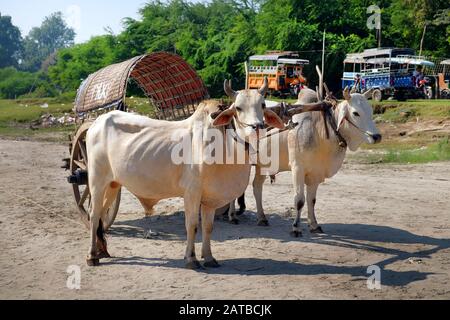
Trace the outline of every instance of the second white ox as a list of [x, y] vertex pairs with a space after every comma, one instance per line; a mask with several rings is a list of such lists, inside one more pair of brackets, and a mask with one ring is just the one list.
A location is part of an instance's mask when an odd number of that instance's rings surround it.
[[103, 233], [102, 217], [115, 198], [120, 187], [124, 187], [137, 197], [148, 211], [160, 200], [173, 197], [184, 197], [187, 244], [185, 259], [187, 268], [201, 268], [195, 253], [195, 237], [199, 223], [199, 212], [201, 212], [202, 234], [202, 256], [205, 260], [204, 267], [219, 267], [212, 254], [210, 244], [215, 209], [224, 205], [243, 193], [248, 183], [251, 164], [220, 164], [188, 163], [175, 164], [173, 160], [173, 150], [182, 144], [182, 137], [174, 140], [174, 133], [178, 131], [186, 131], [192, 142], [188, 147], [194, 152], [205, 145], [204, 141], [195, 138], [195, 128], [200, 123], [203, 131], [215, 127], [222, 129], [233, 121], [238, 140], [245, 142], [251, 132], [263, 127], [265, 119], [266, 125], [280, 128], [284, 127], [283, 122], [275, 113], [263, 108], [265, 91], [267, 90], [267, 80], [260, 90], [248, 90], [235, 92], [231, 89], [230, 82], [225, 81], [225, 90], [234, 102], [233, 106], [224, 111], [218, 101], [206, 101], [200, 104], [194, 114], [188, 120], [171, 122], [150, 119], [146, 117], [118, 111], [110, 112], [97, 118], [88, 131], [86, 140], [89, 163], [88, 168], [89, 187], [92, 199], [92, 208], [90, 213], [91, 235], [91, 243], [87, 259], [88, 265], [97, 265], [101, 258], [109, 257]]
[[[256, 166], [256, 171], [253, 183], [253, 191], [256, 201], [257, 207], [258, 225], [267, 226], [268, 222], [262, 206], [262, 190], [266, 176], [285, 171], [291, 171], [295, 195], [295, 205], [297, 213], [291, 234], [296, 237], [301, 236], [300, 220], [301, 212], [305, 204], [305, 195], [304, 188], [306, 184], [306, 202], [308, 210], [308, 221], [310, 232], [315, 233], [323, 233], [322, 229], [318, 224], [315, 214], [316, 194], [320, 183], [336, 174], [341, 167], [345, 157], [347, 147], [339, 144], [338, 134], [342, 137], [350, 150], [355, 151], [364, 141], [370, 144], [379, 143], [382, 138], [372, 119], [373, 111], [367, 99], [371, 95], [371, 91], [364, 95], [356, 93], [351, 95], [347, 87], [344, 91], [345, 100], [337, 105], [331, 112], [331, 116], [337, 127], [335, 133], [328, 120], [326, 125], [320, 112], [311, 112], [295, 115], [292, 121], [298, 125], [293, 129], [281, 132], [279, 136], [279, 168], [275, 171], [266, 170], [265, 166], [260, 164]], [[317, 102], [317, 93], [310, 89], [304, 89], [299, 95], [299, 99], [295, 104], [305, 104]], [[264, 154], [271, 154], [269, 139], [262, 138], [259, 143], [259, 153]], [[230, 210], [230, 221], [235, 220], [234, 210]], [[325, 126], [328, 126], [329, 137], [327, 137]], [[241, 206], [246, 207], [241, 198]]]

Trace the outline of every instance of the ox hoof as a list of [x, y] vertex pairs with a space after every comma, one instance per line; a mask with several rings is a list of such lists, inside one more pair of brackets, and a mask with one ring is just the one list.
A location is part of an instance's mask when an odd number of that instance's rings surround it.
[[98, 259], [107, 258], [111, 258], [110, 254], [106, 251], [103, 251], [99, 253], [96, 258]]
[[204, 267], [209, 268], [216, 268], [220, 267], [220, 265], [214, 258], [213, 260], [204, 262]]
[[258, 221], [257, 225], [259, 226], [263, 226], [264, 227], [269, 226], [269, 224], [268, 220], [264, 220], [266, 219]]
[[315, 234], [324, 234], [323, 230], [320, 225], [319, 227], [318, 225], [318, 227], [314, 229], [310, 229], [310, 233]]
[[186, 269], [195, 270], [197, 270], [204, 269], [200, 263], [199, 261], [195, 260], [196, 261], [191, 261], [186, 263], [185, 266]]
[[229, 220], [230, 224], [237, 225], [239, 224], [239, 220], [235, 218], [231, 219], [233, 220]]
[[291, 236], [297, 238], [302, 237], [302, 232], [300, 231], [293, 230], [295, 231], [291, 231], [290, 234]]
[[86, 261], [88, 266], [92, 267], [95, 266], [99, 266], [100, 262], [99, 263], [99, 259], [95, 258], [93, 259], [87, 259]]

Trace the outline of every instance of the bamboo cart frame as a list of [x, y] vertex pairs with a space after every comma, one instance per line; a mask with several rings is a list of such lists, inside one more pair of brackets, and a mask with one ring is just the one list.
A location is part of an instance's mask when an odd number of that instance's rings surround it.
[[[78, 89], [74, 107], [77, 117], [78, 128], [70, 140], [70, 158], [64, 159], [64, 168], [70, 171], [68, 182], [72, 184], [75, 201], [83, 222], [89, 229], [90, 193], [88, 183], [88, 162], [85, 137], [88, 130], [93, 121], [98, 114], [114, 110], [128, 111], [125, 100], [128, 86], [131, 80], [140, 88], [155, 108], [155, 118], [167, 120], [180, 120], [189, 117], [195, 110], [198, 103], [210, 97], [203, 82], [194, 69], [184, 60], [180, 56], [166, 52], [158, 52], [135, 57], [123, 62], [107, 66], [90, 75], [82, 83]], [[106, 231], [113, 223], [120, 205], [120, 191], [118, 196], [107, 212], [103, 226]]]

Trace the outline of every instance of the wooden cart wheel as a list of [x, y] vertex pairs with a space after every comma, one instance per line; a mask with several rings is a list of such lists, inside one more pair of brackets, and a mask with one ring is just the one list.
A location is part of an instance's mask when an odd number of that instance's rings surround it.
[[[87, 173], [87, 166], [88, 162], [86, 148], [86, 133], [93, 122], [85, 122], [80, 126], [72, 140], [72, 146], [70, 162], [70, 169], [71, 175], [75, 175], [77, 171], [82, 171]], [[87, 182], [87, 176], [86, 179], [86, 184], [78, 184], [72, 183], [74, 195], [78, 210], [81, 216], [82, 222], [87, 226], [85, 227], [90, 228], [89, 218], [89, 214], [91, 206], [91, 196]], [[105, 231], [109, 229], [114, 222], [120, 205], [121, 190], [119, 190], [117, 197], [106, 213], [106, 218], [102, 220], [104, 229]]]

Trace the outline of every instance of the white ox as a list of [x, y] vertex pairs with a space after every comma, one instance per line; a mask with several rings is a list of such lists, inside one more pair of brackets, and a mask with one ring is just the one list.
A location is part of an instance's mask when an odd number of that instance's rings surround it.
[[183, 197], [184, 201], [187, 236], [187, 246], [185, 256], [187, 268], [202, 268], [195, 255], [195, 237], [199, 221], [199, 212], [201, 212], [202, 234], [202, 256], [205, 260], [204, 267], [219, 267], [211, 252], [210, 242], [215, 210], [243, 193], [248, 184], [251, 164], [225, 164], [185, 163], [177, 164], [173, 162], [173, 150], [181, 145], [183, 137], [173, 140], [176, 132], [187, 132], [192, 142], [189, 146], [193, 153], [205, 147], [205, 141], [196, 138], [194, 132], [200, 122], [204, 135], [206, 130], [216, 127], [223, 131], [233, 121], [238, 140], [243, 141], [250, 135], [263, 126], [265, 119], [266, 125], [280, 128], [284, 126], [280, 118], [273, 112], [263, 108], [264, 96], [267, 86], [267, 78], [261, 90], [232, 91], [230, 82], [225, 81], [225, 91], [234, 101], [234, 105], [224, 111], [218, 101], [203, 101], [191, 117], [183, 121], [162, 121], [119, 111], [110, 112], [97, 118], [87, 133], [88, 172], [89, 184], [92, 200], [92, 209], [90, 213], [91, 243], [87, 259], [88, 266], [97, 265], [101, 258], [109, 257], [103, 233], [102, 217], [115, 198], [120, 187], [124, 187], [137, 197], [148, 211], [160, 200], [173, 197]]
[[[262, 170], [267, 168], [260, 164], [256, 166], [253, 190], [257, 206], [258, 225], [267, 226], [268, 222], [262, 206], [262, 194], [263, 184], [267, 175], [274, 175], [280, 172], [291, 171], [295, 195], [295, 204], [297, 214], [291, 234], [296, 237], [301, 237], [300, 218], [305, 202], [304, 187], [306, 183], [306, 201], [308, 209], [308, 222], [311, 233], [323, 233], [322, 229], [317, 223], [315, 215], [316, 194], [319, 184], [336, 174], [341, 167], [346, 153], [346, 146], [342, 147], [335, 132], [327, 121], [329, 136], [327, 139], [323, 117], [321, 112], [308, 112], [293, 116], [293, 122], [298, 125], [293, 129], [279, 133], [279, 170], [270, 172], [266, 170], [262, 175]], [[372, 119], [373, 111], [367, 100], [371, 92], [364, 95], [356, 93], [350, 94], [347, 87], [344, 91], [344, 101], [337, 105], [335, 109], [331, 110], [331, 115], [337, 126], [337, 131], [344, 139], [349, 149], [355, 151], [364, 142], [372, 144], [381, 142], [381, 136]], [[295, 104], [304, 104], [317, 102], [317, 93], [310, 89], [304, 89], [299, 95], [299, 99]], [[261, 138], [258, 151], [262, 154], [270, 154], [271, 145], [268, 138]], [[230, 221], [235, 220], [234, 211], [230, 210]], [[241, 197], [240, 205], [245, 207]]]

